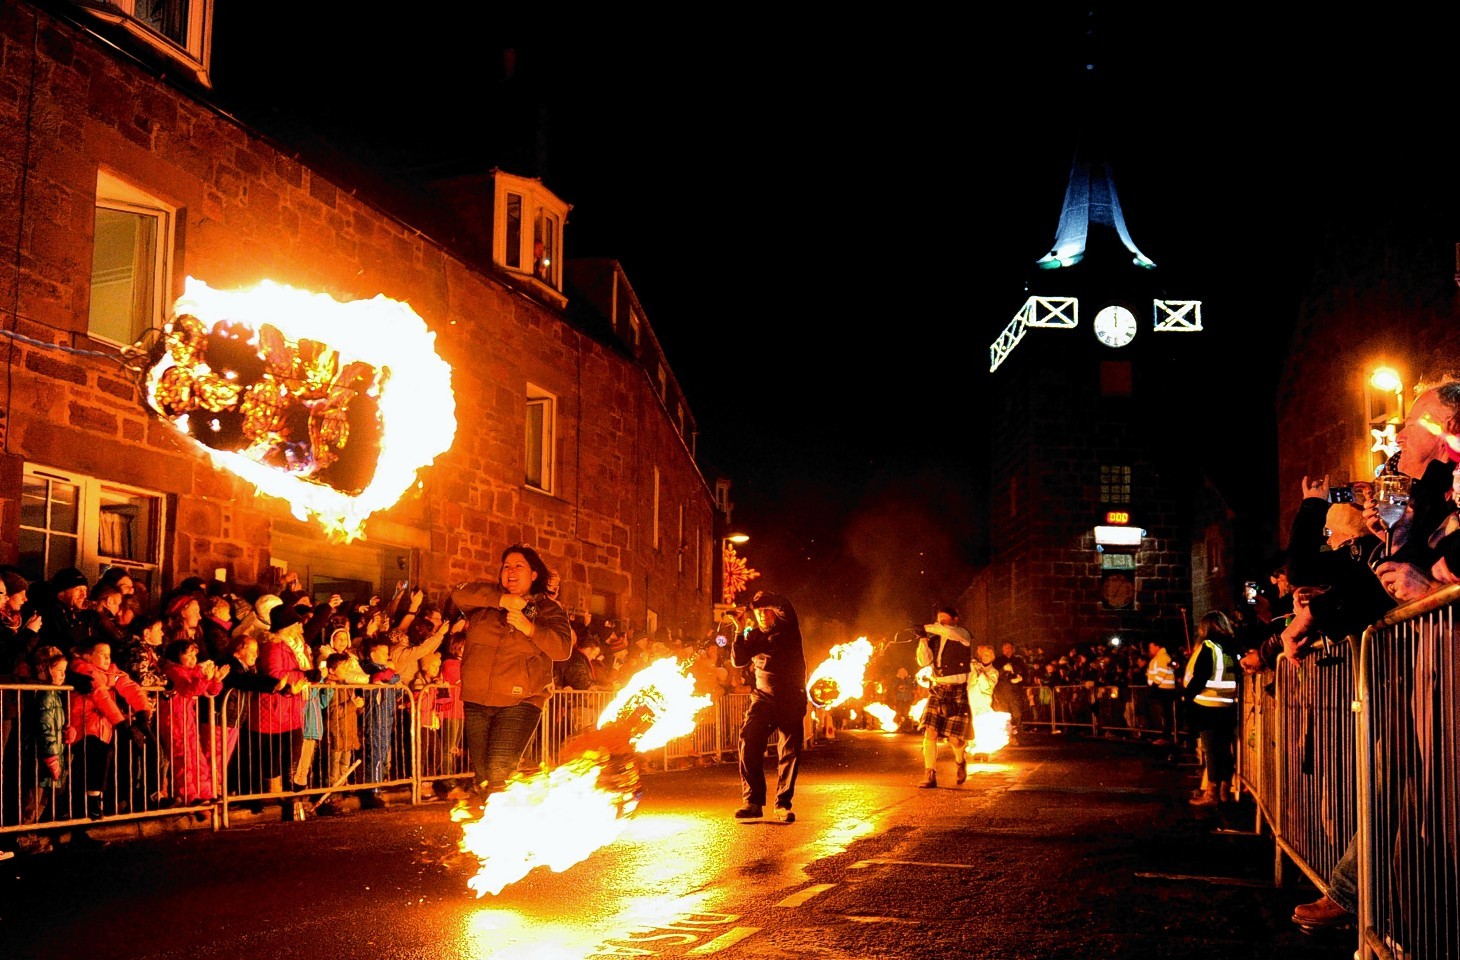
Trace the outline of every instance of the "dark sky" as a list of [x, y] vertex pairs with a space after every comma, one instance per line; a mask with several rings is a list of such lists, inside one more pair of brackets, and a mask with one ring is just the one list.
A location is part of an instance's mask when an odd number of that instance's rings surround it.
[[[1081, 122], [1101, 115], [1126, 220], [1142, 252], [1201, 289], [1214, 369], [1193, 372], [1250, 385], [1240, 396], [1270, 416], [1269, 382], [1282, 361], [1295, 300], [1334, 223], [1363, 221], [1358, 211], [1450, 202], [1455, 111], [1448, 21], [1234, 16], [1232, 5], [1126, 4], [1090, 18], [1087, 4], [1047, 4], [960, 23], [889, 16], [708, 10], [640, 23], [625, 15], [548, 30], [361, 17], [357, 5], [300, 5], [285, 20], [240, 0], [218, 0], [215, 66], [219, 96], [301, 117], [321, 141], [402, 170], [479, 154], [491, 136], [498, 50], [512, 45], [541, 98], [547, 185], [571, 204], [566, 254], [621, 260], [702, 427], [702, 450], [735, 479], [736, 523], [754, 536], [745, 551], [771, 582], [822, 614], [921, 611], [965, 586], [981, 520], [976, 495], [987, 457], [977, 437], [989, 346], [1023, 300], [1022, 279], [1051, 244]], [[1089, 63], [1107, 91], [1091, 95]]]

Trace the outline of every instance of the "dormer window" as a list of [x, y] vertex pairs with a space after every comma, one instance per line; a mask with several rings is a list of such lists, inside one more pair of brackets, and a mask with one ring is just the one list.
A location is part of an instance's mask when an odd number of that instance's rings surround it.
[[211, 36], [214, 0], [93, 0], [81, 4], [89, 12], [101, 19], [118, 25], [133, 37], [145, 43], [161, 54], [182, 64], [205, 86], [211, 86], [209, 77], [211, 50]]
[[493, 242], [493, 258], [500, 266], [533, 279], [557, 293], [562, 289], [563, 229], [570, 207], [545, 188], [539, 180], [519, 177], [496, 170], [495, 185], [497, 215], [494, 219], [497, 225]]

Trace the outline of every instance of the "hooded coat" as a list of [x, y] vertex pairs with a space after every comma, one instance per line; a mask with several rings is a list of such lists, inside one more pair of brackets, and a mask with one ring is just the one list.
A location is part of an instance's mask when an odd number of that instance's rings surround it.
[[735, 635], [730, 646], [732, 667], [754, 666], [755, 691], [776, 698], [806, 697], [807, 670], [798, 618], [789, 600], [779, 594], [758, 593], [753, 602], [754, 607], [775, 609], [777, 616], [769, 630], [763, 631], [751, 621], [751, 625]]

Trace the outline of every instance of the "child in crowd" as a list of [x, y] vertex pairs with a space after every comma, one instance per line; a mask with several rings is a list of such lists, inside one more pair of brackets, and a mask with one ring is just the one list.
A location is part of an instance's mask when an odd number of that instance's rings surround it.
[[229, 666], [216, 667], [211, 660], [199, 661], [199, 642], [191, 640], [175, 640], [167, 646], [161, 665], [172, 689], [160, 701], [158, 731], [162, 749], [169, 760], [173, 778], [172, 796], [177, 804], [212, 803], [218, 793], [217, 781], [200, 737], [199, 708], [200, 697], [216, 697], [222, 692], [223, 682], [230, 670]]
[[[364, 780], [369, 783], [379, 783], [390, 777], [395, 715], [400, 703], [401, 684], [399, 676], [390, 660], [391, 638], [387, 635], [376, 634], [368, 639], [368, 661], [362, 665], [372, 684], [364, 693], [363, 742]], [[378, 788], [374, 786], [362, 799], [362, 807], [382, 807], [387, 805]]]
[[[27, 701], [23, 728], [32, 736], [22, 760], [22, 776], [31, 783], [23, 792], [25, 803], [22, 818], [24, 823], [36, 823], [49, 807], [52, 819], [56, 818], [56, 791], [64, 786], [67, 769], [67, 752], [65, 744], [66, 710], [63, 690], [47, 689], [38, 692]], [[58, 647], [48, 645], [36, 649], [31, 658], [31, 674], [37, 683], [58, 687], [66, 684], [67, 659]]]
[[[332, 698], [325, 709], [325, 729], [329, 753], [327, 773], [329, 786], [337, 790], [348, 777], [356, 754], [362, 747], [360, 732], [360, 714], [365, 702], [360, 690], [334, 689]], [[337, 650], [326, 657], [326, 680], [332, 684], [362, 686], [368, 684], [369, 680], [352, 654]], [[321, 815], [339, 814], [344, 811], [336, 795], [331, 795], [317, 807], [315, 812]]]
[[[79, 776], [73, 778], [73, 792], [84, 791], [86, 812], [93, 820], [103, 817], [103, 796], [109, 785], [113, 756], [114, 731], [119, 724], [127, 723], [127, 732], [140, 752], [151, 740], [152, 705], [141, 685], [112, 663], [110, 645], [104, 641], [88, 640], [75, 647], [76, 662], [71, 665], [71, 671], [81, 676], [79, 681], [68, 676], [68, 683], [75, 688], [71, 694], [67, 742], [72, 744]], [[133, 711], [130, 721], [117, 702], [118, 694]]]

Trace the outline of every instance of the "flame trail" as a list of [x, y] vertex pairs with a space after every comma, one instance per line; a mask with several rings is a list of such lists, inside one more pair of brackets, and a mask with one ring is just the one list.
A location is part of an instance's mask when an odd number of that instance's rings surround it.
[[646, 752], [694, 731], [696, 714], [711, 704], [710, 697], [693, 694], [692, 661], [672, 658], [661, 659], [635, 674], [599, 716], [596, 727], [570, 739], [561, 748], [562, 759], [556, 768], [512, 777], [506, 789], [489, 797], [480, 818], [473, 820], [465, 804], [458, 804], [451, 817], [463, 826], [460, 849], [478, 858], [479, 872], [467, 882], [478, 897], [496, 894], [540, 865], [561, 873], [618, 837], [626, 819], [637, 807], [640, 791], [635, 752]]
[[1007, 745], [1009, 739], [1008, 732], [1011, 713], [990, 711], [979, 714], [973, 718], [974, 737], [968, 748], [969, 753], [985, 754], [991, 757], [998, 750]]
[[864, 672], [874, 650], [866, 637], [861, 637], [854, 641], [833, 647], [828, 657], [809, 675], [807, 690], [812, 704], [819, 709], [829, 709], [850, 700], [862, 698], [864, 691]]

